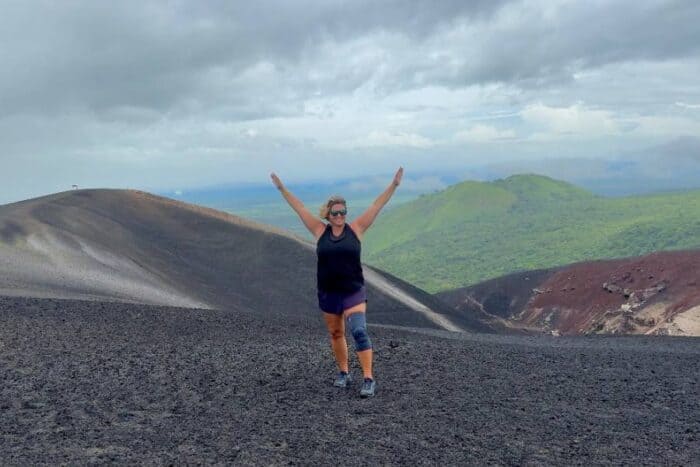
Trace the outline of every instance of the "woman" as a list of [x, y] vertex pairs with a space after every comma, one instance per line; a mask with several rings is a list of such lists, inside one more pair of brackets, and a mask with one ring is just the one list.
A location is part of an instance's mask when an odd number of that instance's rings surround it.
[[333, 196], [321, 207], [320, 218], [325, 219], [327, 223], [313, 216], [305, 207], [300, 200], [287, 190], [279, 178], [273, 173], [271, 177], [274, 184], [314, 237], [317, 243], [317, 282], [319, 306], [321, 310], [330, 335], [331, 345], [339, 370], [338, 376], [333, 385], [346, 388], [352, 381], [348, 366], [348, 351], [345, 336], [345, 322], [346, 320], [355, 341], [355, 349], [362, 368], [364, 379], [360, 393], [362, 397], [374, 396], [376, 386], [372, 371], [372, 348], [371, 341], [367, 332], [365, 314], [367, 301], [360, 259], [362, 238], [380, 211], [389, 200], [399, 185], [403, 175], [403, 168], [399, 168], [391, 184], [364, 213], [351, 223], [346, 223], [347, 203], [342, 197]]

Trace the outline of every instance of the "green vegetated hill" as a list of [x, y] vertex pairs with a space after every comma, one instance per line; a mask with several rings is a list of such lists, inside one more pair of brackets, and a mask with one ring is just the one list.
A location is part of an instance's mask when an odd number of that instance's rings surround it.
[[700, 191], [617, 198], [609, 198], [598, 196], [570, 184], [539, 175], [517, 175], [491, 182], [467, 181], [388, 210], [379, 217], [363, 242], [365, 261], [431, 292], [465, 286], [515, 271], [550, 267], [586, 260], [640, 255], [653, 251], [700, 247]]

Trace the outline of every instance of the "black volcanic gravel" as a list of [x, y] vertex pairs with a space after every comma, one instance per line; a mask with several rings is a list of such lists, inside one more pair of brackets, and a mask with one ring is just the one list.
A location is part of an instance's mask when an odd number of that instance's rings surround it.
[[[335, 368], [320, 317], [316, 326], [282, 317], [275, 319], [247, 313], [45, 299], [0, 298], [0, 459], [2, 464], [169, 463], [312, 465], [441, 464], [568, 465], [572, 464], [695, 465], [700, 458], [700, 410], [699, 406], [700, 338], [543, 338], [412, 332], [375, 326], [370, 329], [376, 352], [375, 372], [379, 386], [375, 398], [360, 400], [358, 384], [346, 391], [331, 387]], [[360, 375], [354, 356], [351, 362], [357, 382]]]

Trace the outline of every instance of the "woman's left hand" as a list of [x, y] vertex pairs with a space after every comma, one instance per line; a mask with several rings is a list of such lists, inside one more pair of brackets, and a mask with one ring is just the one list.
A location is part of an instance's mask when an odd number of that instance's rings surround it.
[[400, 185], [403, 174], [403, 169], [401, 166], [395, 175], [393, 181], [394, 186], [398, 187]]
[[283, 183], [275, 173], [271, 173], [271, 178], [273, 183], [278, 190], [282, 190], [284, 187]]

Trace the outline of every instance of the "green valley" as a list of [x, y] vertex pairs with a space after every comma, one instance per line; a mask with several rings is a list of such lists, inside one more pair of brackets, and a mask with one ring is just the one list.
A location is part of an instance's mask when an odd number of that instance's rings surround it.
[[551, 267], [579, 261], [639, 255], [654, 251], [700, 247], [700, 191], [617, 198], [600, 197], [570, 184], [539, 175], [516, 175], [505, 179], [488, 182], [467, 181], [392, 208], [381, 214], [363, 240], [364, 261], [378, 267], [431, 292], [465, 286], [515, 271]]

